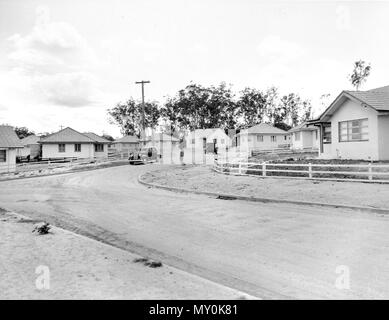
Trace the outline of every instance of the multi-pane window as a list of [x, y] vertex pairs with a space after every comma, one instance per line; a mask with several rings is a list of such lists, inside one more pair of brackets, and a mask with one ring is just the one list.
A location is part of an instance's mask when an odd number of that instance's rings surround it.
[[0, 162], [6, 162], [7, 158], [6, 160], [6, 150], [0, 150]]
[[368, 140], [368, 119], [358, 119], [360, 120], [355, 120], [339, 122], [339, 141], [341, 142], [358, 141], [364, 141]]
[[276, 142], [276, 136], [271, 136], [271, 142]]
[[65, 152], [65, 144], [58, 144], [58, 152]]
[[259, 142], [263, 142], [263, 135], [257, 135], [257, 141]]
[[301, 133], [302, 132], [295, 132], [295, 141], [300, 141]]
[[81, 152], [81, 144], [75, 144], [74, 147], [74, 151], [77, 152]]
[[323, 143], [331, 143], [332, 139], [331, 136], [332, 138], [331, 129], [331, 125], [327, 125], [323, 127]]
[[104, 144], [95, 144], [95, 152], [103, 152], [104, 150]]

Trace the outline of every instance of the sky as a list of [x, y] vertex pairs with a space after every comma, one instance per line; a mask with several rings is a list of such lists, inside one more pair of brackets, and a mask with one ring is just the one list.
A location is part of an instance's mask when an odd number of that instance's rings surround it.
[[248, 86], [264, 90], [271, 86], [277, 86], [281, 93], [298, 92], [301, 97], [312, 101], [314, 114], [318, 115], [323, 107], [319, 101], [320, 95], [330, 93], [333, 100], [342, 90], [352, 90], [347, 76], [351, 73], [354, 61], [361, 59], [371, 63], [372, 72], [362, 90], [389, 85], [389, 1], [271, 1], [249, 0], [163, 0], [122, 1], [116, 0], [39, 0], [0, 0], [0, 122], [16, 126], [25, 126], [38, 133], [56, 131], [63, 127], [69, 126], [77, 130], [120, 136], [119, 127], [108, 123], [107, 109], [130, 97], [141, 99], [141, 89], [134, 81], [148, 80], [152, 83], [145, 85], [146, 100], [156, 100], [163, 103], [166, 97], [173, 95], [192, 81], [204, 85], [216, 85], [223, 81], [232, 85], [236, 93]]

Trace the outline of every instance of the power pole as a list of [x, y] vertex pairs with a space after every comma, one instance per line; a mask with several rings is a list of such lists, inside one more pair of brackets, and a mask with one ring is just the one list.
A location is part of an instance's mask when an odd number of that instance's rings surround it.
[[144, 95], [144, 84], [150, 83], [150, 81], [142, 81], [144, 80], [135, 82], [135, 84], [141, 84], [142, 92], [142, 138], [145, 138], [145, 112]]

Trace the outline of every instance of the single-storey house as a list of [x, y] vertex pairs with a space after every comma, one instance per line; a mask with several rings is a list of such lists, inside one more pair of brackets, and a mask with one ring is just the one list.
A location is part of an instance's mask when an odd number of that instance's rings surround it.
[[290, 148], [293, 150], [318, 150], [319, 146], [319, 131], [317, 127], [308, 125], [307, 122], [305, 122], [293, 128], [288, 131], [290, 135]]
[[179, 149], [179, 139], [173, 136], [174, 135], [170, 135], [163, 133], [153, 133], [144, 139], [140, 139], [140, 146], [143, 147], [152, 147], [150, 146], [156, 147], [159, 153], [163, 156], [169, 155], [178, 151]]
[[111, 143], [111, 147], [116, 150], [116, 151], [121, 152], [135, 151], [139, 149], [139, 140], [136, 136], [132, 135], [127, 135], [123, 137], [112, 142]]
[[251, 152], [253, 150], [271, 150], [281, 148], [285, 148], [289, 147], [290, 141], [290, 137], [287, 131], [278, 128], [266, 123], [262, 123], [249, 128], [241, 130], [235, 137], [236, 139], [236, 143], [240, 150]]
[[11, 126], [0, 125], [0, 173], [14, 172], [16, 168], [16, 159], [17, 149], [22, 149], [23, 146], [19, 139], [14, 130]]
[[188, 133], [185, 138], [186, 142], [186, 147], [191, 150], [194, 149], [201, 152], [205, 151], [208, 153], [214, 153], [218, 150], [225, 150], [230, 147], [232, 142], [230, 137], [225, 133], [223, 129], [217, 128], [211, 128], [207, 129], [197, 129]]
[[104, 158], [108, 157], [108, 147], [109, 141], [93, 133], [81, 133], [69, 127], [67, 127], [57, 132], [41, 138], [39, 142], [42, 147], [42, 159], [68, 158]]
[[370, 160], [374, 161], [383, 160], [389, 160], [389, 86], [386, 86], [366, 91], [342, 91], [339, 95], [321, 115], [318, 119], [309, 121], [309, 124], [318, 126], [320, 131], [320, 140], [319, 157], [326, 158], [332, 159], [336, 158], [347, 159]]
[[39, 137], [35, 135], [30, 135], [26, 137], [21, 139], [21, 142], [23, 146], [23, 148], [17, 150], [17, 157], [22, 157], [24, 158], [29, 156], [31, 160], [40, 155], [40, 145], [39, 143], [40, 137]]

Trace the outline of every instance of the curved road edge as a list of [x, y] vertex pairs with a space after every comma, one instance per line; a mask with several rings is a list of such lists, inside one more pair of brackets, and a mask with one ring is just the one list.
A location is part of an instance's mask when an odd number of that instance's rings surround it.
[[232, 194], [218, 193], [216, 192], [198, 191], [183, 188], [173, 187], [147, 182], [145, 181], [143, 176], [150, 172], [146, 172], [139, 175], [137, 179], [139, 183], [147, 187], [155, 188], [174, 192], [201, 195], [224, 198], [247, 201], [255, 202], [268, 203], [277, 203], [298, 205], [309, 206], [316, 206], [329, 208], [342, 209], [346, 209], [358, 211], [368, 212], [378, 214], [389, 214], [389, 209], [375, 208], [368, 207], [362, 206], [352, 206], [340, 204], [335, 204], [316, 202], [309, 202], [305, 201], [291, 200], [268, 198], [250, 197]]

